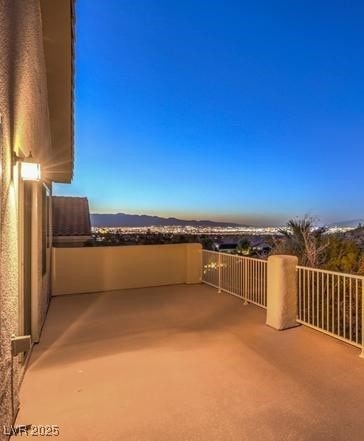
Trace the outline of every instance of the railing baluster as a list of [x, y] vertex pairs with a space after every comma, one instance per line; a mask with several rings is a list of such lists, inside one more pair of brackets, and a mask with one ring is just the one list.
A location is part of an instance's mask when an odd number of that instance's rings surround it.
[[343, 335], [345, 339], [346, 337], [346, 277], [344, 276], [342, 280], [343, 280]]
[[316, 273], [313, 272], [312, 274], [311, 281], [311, 321], [314, 326], [315, 324], [315, 303], [316, 299], [315, 292], [315, 285]]
[[316, 273], [316, 310], [315, 314], [316, 318], [316, 326], [319, 327], [319, 307], [319, 273]]
[[339, 286], [340, 280], [339, 276], [335, 276], [337, 281], [336, 288], [336, 305], [337, 309], [336, 314], [337, 325], [336, 332], [339, 336], [340, 334], [340, 329], [339, 325], [340, 321], [340, 299], [339, 297], [340, 293]]
[[332, 328], [331, 330], [334, 334], [335, 332], [335, 275], [332, 275], [331, 286], [331, 300], [332, 318]]
[[327, 284], [326, 293], [326, 302], [327, 306], [326, 321], [326, 328], [328, 332], [329, 330], [330, 321], [329, 310], [329, 287], [330, 277], [327, 273], [326, 276], [326, 286]]
[[245, 302], [247, 305], [248, 301], [248, 260], [244, 259], [244, 266], [243, 264], [244, 272], [244, 296]]
[[229, 264], [229, 283], [228, 288], [231, 293], [233, 290], [233, 286], [232, 288], [233, 282], [233, 272], [232, 257], [230, 254], [228, 258]]
[[221, 293], [221, 274], [222, 270], [221, 265], [221, 255], [219, 252], [218, 259], [218, 270], [219, 268], [218, 277], [218, 292]]
[[311, 293], [310, 289], [311, 283], [311, 272], [307, 272], [308, 278], [307, 284], [308, 288], [308, 322], [311, 323], [311, 299], [310, 301]]
[[244, 281], [243, 272], [243, 263], [244, 263], [243, 259], [240, 259], [239, 264], [239, 283], [240, 295], [242, 299], [244, 299], [243, 288]]
[[306, 321], [306, 270], [304, 269], [302, 269], [303, 285], [303, 289], [302, 293], [303, 297], [303, 320]]
[[254, 261], [254, 276], [255, 292], [255, 300], [258, 304], [259, 302], [258, 292], [257, 279], [257, 263], [258, 262]]
[[262, 262], [259, 263], [260, 273], [259, 279], [260, 281], [260, 303], [264, 305], [264, 296], [263, 281], [264, 283], [263, 276], [264, 278], [263, 270], [263, 266]]
[[356, 324], [355, 323], [356, 329], [356, 343], [359, 343], [359, 339], [358, 324], [359, 326], [358, 317], [358, 284], [358, 280], [356, 280], [356, 292], [355, 296], [356, 310], [355, 318]]
[[297, 295], [298, 293], [298, 318], [301, 319], [302, 317], [302, 297], [301, 293], [302, 285], [302, 273], [300, 269], [298, 269], [298, 290]]
[[321, 277], [321, 326], [324, 330], [324, 275], [322, 272]]
[[267, 306], [267, 266], [268, 265], [264, 264], [264, 300], [265, 298], [264, 303], [264, 305]]
[[361, 352], [360, 357], [363, 358], [364, 358], [364, 332], [363, 328], [364, 322], [364, 288], [363, 279], [361, 285], [361, 315], [360, 319], [361, 339]]
[[350, 340], [352, 340], [352, 280], [350, 277], [349, 282], [349, 302], [349, 317], [350, 319], [349, 324]]
[[258, 262], [255, 262], [255, 277], [256, 293], [256, 302], [259, 303], [259, 295], [258, 278]]

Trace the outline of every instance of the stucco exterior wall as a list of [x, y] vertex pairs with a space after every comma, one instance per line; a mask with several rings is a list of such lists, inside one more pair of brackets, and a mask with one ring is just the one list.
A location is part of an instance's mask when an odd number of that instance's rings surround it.
[[190, 283], [201, 283], [202, 249], [201, 244], [174, 244], [172, 245], [152, 245], [68, 248], [53, 248], [52, 295], [57, 295], [105, 291], [132, 288]]
[[[13, 171], [11, 156], [13, 150], [27, 155], [31, 151], [35, 158], [46, 158], [50, 149], [50, 136], [45, 65], [44, 61], [41, 18], [38, 0], [0, 0], [0, 115], [1, 119], [0, 132], [1, 185], [0, 196], [0, 309], [1, 313], [0, 324], [1, 331], [0, 344], [1, 355], [0, 360], [0, 440], [7, 439], [3, 433], [3, 425], [10, 425], [18, 404], [17, 391], [22, 369], [17, 359], [14, 359], [14, 368], [12, 373], [11, 366], [10, 338], [12, 334], [18, 335], [22, 326], [19, 316], [19, 290], [21, 271], [19, 259], [19, 220], [20, 204], [19, 197], [22, 183]], [[13, 394], [14, 410], [12, 406], [11, 376], [13, 372], [14, 379], [14, 389]], [[43, 299], [39, 318], [43, 317], [44, 303]]]

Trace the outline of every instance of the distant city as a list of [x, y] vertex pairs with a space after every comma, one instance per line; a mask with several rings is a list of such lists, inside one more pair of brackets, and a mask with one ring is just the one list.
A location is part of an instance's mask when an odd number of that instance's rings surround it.
[[[205, 249], [243, 254], [258, 257], [266, 258], [282, 239], [285, 226], [250, 226], [224, 222], [220, 223], [208, 220], [183, 220], [175, 218], [165, 218], [157, 216], [137, 215], [120, 213], [116, 214], [91, 214], [92, 230], [92, 238], [86, 246], [148, 245], [157, 244], [170, 244], [194, 242], [201, 243]], [[363, 224], [359, 220], [355, 220], [330, 225], [317, 227], [325, 230], [324, 234], [351, 233]]]
[[[175, 217], [166, 218], [157, 216], [128, 214], [124, 213], [108, 214], [91, 213], [91, 222], [94, 232], [102, 233], [131, 234], [145, 234], [149, 233], [166, 234], [216, 235], [275, 235], [280, 233], [280, 231], [284, 226], [258, 226], [242, 225], [237, 223], [206, 220], [188, 220], [173, 218]], [[354, 219], [324, 226], [328, 233], [333, 233], [346, 232], [356, 228], [364, 224], [364, 220], [360, 219]]]
[[[93, 233], [103, 234], [107, 233], [116, 234], [122, 234], [127, 235], [140, 234], [140, 235], [153, 233], [158, 234], [173, 234], [196, 235], [210, 235], [214, 236], [218, 235], [229, 236], [243, 235], [260, 236], [267, 236], [280, 234], [280, 230], [285, 227], [268, 226], [264, 227], [246, 226], [215, 226], [213, 227], [185, 225], [152, 225], [148, 226], [139, 226], [135, 227], [131, 226], [109, 227], [92, 227]], [[332, 226], [327, 226], [327, 233], [343, 233], [354, 229], [357, 227], [349, 226], [330, 225]]]
[[[229, 253], [238, 254], [265, 259], [279, 244], [283, 239], [282, 228], [274, 226], [261, 227], [247, 226], [220, 226], [172, 225], [150, 225], [150, 226], [92, 227], [92, 239], [84, 246], [113, 246], [150, 245], [188, 243], [200, 243], [204, 249]], [[344, 226], [330, 226], [325, 228], [325, 234], [341, 233], [347, 235], [357, 231], [354, 227]], [[362, 242], [361, 233], [358, 240]]]

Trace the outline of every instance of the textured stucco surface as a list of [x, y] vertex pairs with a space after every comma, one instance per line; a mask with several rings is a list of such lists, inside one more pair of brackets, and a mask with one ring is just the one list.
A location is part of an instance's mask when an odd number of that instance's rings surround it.
[[[50, 133], [48, 117], [47, 91], [43, 47], [40, 9], [38, 0], [0, 0], [0, 113], [2, 122], [0, 138], [1, 160], [1, 182], [0, 205], [1, 209], [0, 230], [0, 263], [1, 267], [0, 290], [1, 330], [0, 347], [1, 351], [0, 378], [1, 395], [0, 400], [0, 414], [1, 440], [5, 438], [2, 433], [2, 425], [10, 425], [12, 416], [10, 383], [11, 369], [10, 336], [21, 332], [21, 325], [19, 321], [18, 288], [20, 270], [18, 256], [18, 184], [18, 180], [12, 178], [11, 151], [27, 154], [30, 150], [35, 158], [46, 158], [50, 148]], [[18, 360], [14, 359], [14, 402], [17, 407], [17, 388], [20, 372]], [[44, 303], [40, 315], [44, 315]]]
[[27, 424], [57, 424], [60, 428], [59, 440], [76, 441], [362, 441], [364, 430], [364, 361], [358, 357], [359, 350], [303, 326], [280, 332], [265, 325], [265, 310], [252, 305], [244, 306], [242, 301], [207, 286], [189, 285], [127, 290], [118, 292], [61, 296], [52, 299], [41, 342], [35, 348], [21, 390], [21, 408], [17, 422]]
[[202, 248], [200, 244], [187, 243], [187, 244], [148, 245], [103, 247], [59, 248], [53, 248], [52, 295], [58, 295], [104, 291], [133, 288], [190, 283], [200, 283], [201, 279], [202, 259]]
[[282, 330], [297, 326], [296, 317], [297, 319], [297, 281], [296, 277], [298, 260], [296, 256], [286, 255], [273, 255], [268, 258], [267, 269], [267, 324], [278, 330]]

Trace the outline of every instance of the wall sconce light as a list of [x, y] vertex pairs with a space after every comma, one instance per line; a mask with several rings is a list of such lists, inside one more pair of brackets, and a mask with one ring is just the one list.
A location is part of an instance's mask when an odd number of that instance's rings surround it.
[[31, 153], [26, 157], [22, 158], [18, 156], [14, 153], [14, 163], [19, 162], [20, 164], [20, 177], [25, 181], [39, 181], [41, 178], [41, 169], [40, 164], [36, 162], [33, 158]]

